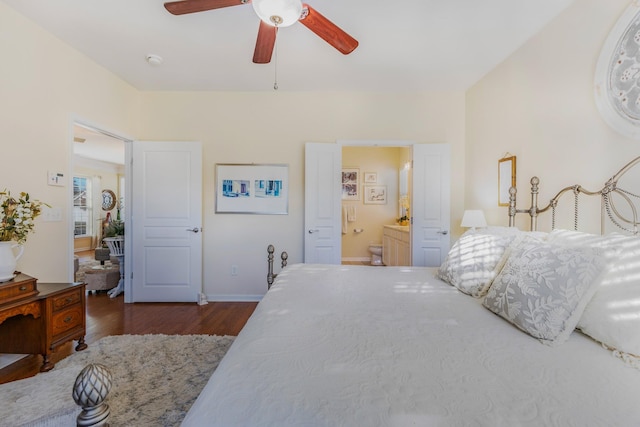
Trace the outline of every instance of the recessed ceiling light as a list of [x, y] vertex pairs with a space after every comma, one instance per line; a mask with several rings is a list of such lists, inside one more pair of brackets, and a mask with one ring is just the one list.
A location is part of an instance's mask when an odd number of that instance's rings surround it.
[[146, 56], [146, 60], [150, 65], [157, 66], [161, 65], [163, 61], [163, 58], [158, 55], [153, 54], [149, 54]]

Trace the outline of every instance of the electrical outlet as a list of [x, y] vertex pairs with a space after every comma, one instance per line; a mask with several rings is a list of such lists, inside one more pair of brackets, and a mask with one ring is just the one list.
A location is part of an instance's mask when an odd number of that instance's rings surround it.
[[238, 266], [236, 265], [232, 265], [231, 268], [231, 276], [237, 276], [238, 274]]

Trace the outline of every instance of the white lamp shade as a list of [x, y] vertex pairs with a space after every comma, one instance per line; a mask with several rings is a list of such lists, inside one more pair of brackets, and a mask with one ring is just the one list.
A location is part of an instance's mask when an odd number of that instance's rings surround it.
[[291, 25], [298, 21], [302, 13], [303, 6], [301, 0], [252, 0], [252, 4], [255, 11], [261, 20], [270, 25], [280, 27], [286, 27]]
[[482, 210], [465, 210], [461, 223], [461, 227], [475, 228], [476, 227], [486, 227], [487, 225], [485, 217]]

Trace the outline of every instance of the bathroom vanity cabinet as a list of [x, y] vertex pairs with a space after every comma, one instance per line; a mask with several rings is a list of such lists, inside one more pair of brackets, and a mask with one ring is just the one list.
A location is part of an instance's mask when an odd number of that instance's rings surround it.
[[385, 225], [383, 232], [383, 263], [388, 266], [407, 266], [411, 265], [410, 248], [410, 226], [389, 225]]

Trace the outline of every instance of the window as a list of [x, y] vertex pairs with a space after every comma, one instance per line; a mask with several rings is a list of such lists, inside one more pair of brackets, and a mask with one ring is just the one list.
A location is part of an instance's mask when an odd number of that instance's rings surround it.
[[92, 231], [91, 222], [92, 213], [91, 200], [91, 183], [90, 178], [78, 176], [73, 176], [73, 208], [74, 230], [74, 236], [82, 236], [91, 235]]

